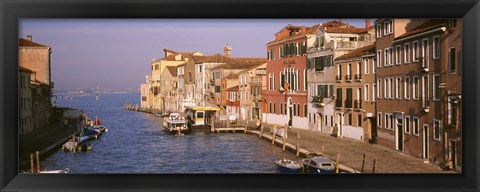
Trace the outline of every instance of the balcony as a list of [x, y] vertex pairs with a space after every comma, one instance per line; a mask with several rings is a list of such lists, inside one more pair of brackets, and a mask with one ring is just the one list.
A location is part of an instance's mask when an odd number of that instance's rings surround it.
[[324, 72], [324, 67], [315, 67], [315, 72], [320, 72], [320, 73]]
[[361, 82], [362, 80], [362, 74], [355, 74], [354, 79], [356, 82]]
[[346, 75], [345, 78], [346, 83], [347, 82], [351, 82], [352, 78], [351, 79], [351, 75]]
[[335, 78], [335, 79], [337, 83], [341, 83], [342, 82], [342, 78], [341, 75], [337, 75]]
[[357, 110], [357, 111], [362, 109], [362, 100], [354, 100], [354, 109]]
[[314, 107], [318, 108], [326, 106], [325, 105], [322, 97], [318, 96], [312, 96], [312, 101], [311, 101], [314, 106]]
[[335, 103], [335, 107], [337, 110], [341, 110], [342, 108], [343, 107], [341, 97], [340, 99], [336, 99]]
[[421, 71], [424, 72], [428, 72], [429, 70], [427, 58], [420, 57], [419, 59], [420, 67]]
[[352, 108], [352, 100], [347, 100], [349, 99], [345, 100], [345, 106], [346, 110], [351, 110]]
[[423, 97], [421, 98], [422, 104], [422, 110], [427, 113], [429, 112], [430, 107], [430, 103], [428, 98]]

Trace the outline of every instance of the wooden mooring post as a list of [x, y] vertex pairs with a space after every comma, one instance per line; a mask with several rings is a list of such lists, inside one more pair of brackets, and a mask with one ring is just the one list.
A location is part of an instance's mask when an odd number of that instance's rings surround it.
[[211, 129], [211, 133], [214, 133], [215, 129], [215, 118], [212, 117]]
[[299, 157], [300, 151], [300, 136], [299, 132], [297, 132], [297, 136], [296, 147], [296, 156]]
[[272, 145], [274, 145], [276, 136], [276, 132], [277, 128], [276, 126], [273, 127], [274, 131], [272, 137]]
[[73, 134], [72, 139], [72, 152], [75, 153], [76, 153], [76, 141], [75, 134]]
[[282, 152], [284, 152], [286, 148], [286, 130], [284, 127], [283, 132], [283, 141]]
[[262, 138], [263, 134], [264, 127], [262, 126], [261, 125], [260, 135], [259, 133], [259, 138]]
[[364, 152], [363, 156], [362, 165], [361, 171], [363, 174], [364, 170], [364, 167], [366, 154]]
[[36, 155], [37, 167], [37, 173], [40, 173], [41, 171], [40, 162], [40, 158], [39, 151], [36, 151]]
[[34, 156], [32, 152], [30, 155], [30, 161], [31, 169], [31, 173], [35, 173], [34, 160]]
[[373, 161], [372, 173], [375, 173], [375, 169], [377, 157], [375, 157]]
[[336, 162], [336, 173], [339, 173], [339, 164], [340, 160], [339, 162], [340, 158], [340, 153], [337, 153]]

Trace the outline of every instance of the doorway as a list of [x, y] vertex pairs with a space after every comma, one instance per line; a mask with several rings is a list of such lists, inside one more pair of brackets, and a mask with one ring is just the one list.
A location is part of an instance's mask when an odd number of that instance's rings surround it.
[[428, 124], [423, 124], [423, 153], [422, 157], [423, 159], [427, 159], [428, 161], [428, 154], [429, 140], [428, 142], [429, 134], [429, 128]]
[[452, 166], [451, 168], [454, 170], [456, 169], [456, 144], [455, 140], [450, 140], [449, 143], [449, 158], [451, 162]]
[[396, 149], [403, 152], [403, 125], [402, 116], [399, 117], [401, 118], [396, 118], [396, 126]]

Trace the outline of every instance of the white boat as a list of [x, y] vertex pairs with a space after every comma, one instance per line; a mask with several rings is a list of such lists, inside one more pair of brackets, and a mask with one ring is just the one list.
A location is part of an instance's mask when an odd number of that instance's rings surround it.
[[46, 170], [40, 171], [40, 173], [51, 174], [56, 174], [65, 173], [63, 174], [69, 173], [69, 169], [67, 168], [63, 169], [65, 170]]
[[179, 114], [177, 113], [171, 113], [169, 117], [164, 121], [164, 128], [167, 132], [178, 135], [182, 135], [189, 132], [189, 130], [186, 124], [187, 124], [187, 122], [185, 118]]
[[[71, 139], [65, 143], [64, 144], [62, 147], [63, 150], [66, 151], [72, 151], [73, 149], [73, 140]], [[80, 144], [86, 141], [92, 137], [88, 136], [82, 136], [80, 137], [76, 137], [77, 145], [77, 147], [81, 145]]]

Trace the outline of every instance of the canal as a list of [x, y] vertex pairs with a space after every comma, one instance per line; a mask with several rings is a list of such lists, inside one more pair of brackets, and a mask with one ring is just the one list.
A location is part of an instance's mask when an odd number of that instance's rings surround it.
[[287, 152], [282, 152], [280, 148], [272, 145], [268, 142], [252, 135], [241, 133], [225, 133], [207, 134], [199, 133], [181, 136], [171, 135], [163, 131], [161, 118], [150, 114], [131, 111], [123, 109], [123, 102], [138, 103], [140, 98], [139, 93], [102, 93], [97, 102], [95, 94], [85, 95], [73, 95], [73, 99], [57, 99], [57, 104], [62, 107], [70, 106], [85, 111], [92, 119], [97, 115], [110, 130], [99, 139], [89, 143], [93, 146], [93, 151], [72, 153], [64, 152], [60, 149], [42, 161], [42, 169], [48, 170], [69, 168], [71, 173], [275, 173], [275, 167], [274, 160], [284, 158], [296, 159], [293, 153]]

